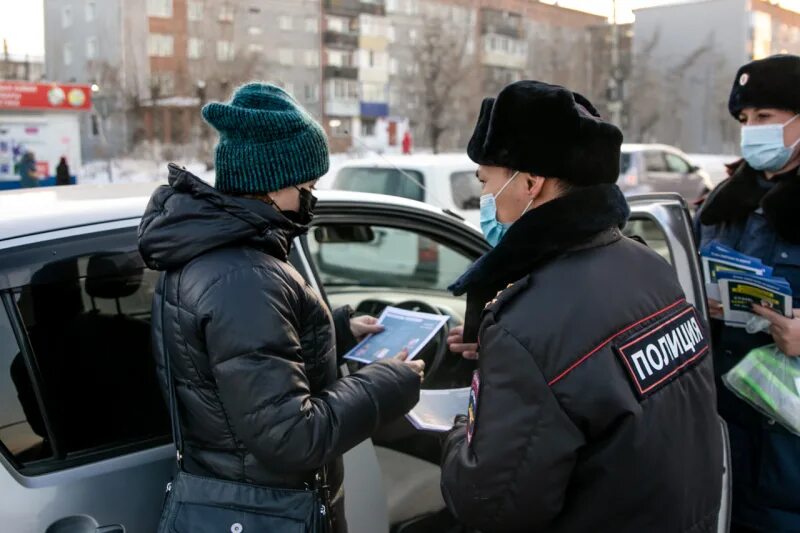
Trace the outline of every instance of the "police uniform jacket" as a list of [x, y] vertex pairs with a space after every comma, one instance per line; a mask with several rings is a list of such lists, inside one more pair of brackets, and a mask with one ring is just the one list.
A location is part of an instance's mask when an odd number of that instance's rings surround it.
[[457, 292], [480, 292], [493, 285], [505, 288], [485, 307], [479, 329], [479, 367], [473, 379], [469, 416], [460, 418], [445, 442], [441, 488], [448, 506], [465, 525], [484, 532], [715, 532], [721, 489], [722, 442], [716, 410], [713, 370], [704, 320], [686, 299], [670, 264], [643, 244], [623, 236], [620, 230], [630, 211], [615, 184], [579, 188], [526, 214], [512, 226], [499, 245], [476, 263], [452, 288]]

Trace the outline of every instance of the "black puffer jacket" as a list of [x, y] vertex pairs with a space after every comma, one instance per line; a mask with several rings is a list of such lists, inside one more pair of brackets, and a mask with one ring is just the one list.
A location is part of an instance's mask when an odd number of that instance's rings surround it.
[[720, 502], [722, 471], [722, 443], [716, 411], [713, 372], [703, 320], [686, 301], [671, 265], [645, 246], [622, 236], [618, 228], [628, 216], [627, 204], [616, 186], [582, 188], [528, 213], [510, 229], [505, 239], [455, 285], [456, 293], [497, 284], [504, 289], [485, 309], [480, 330], [480, 359], [471, 419], [460, 420], [445, 443], [442, 486], [447, 505], [465, 524], [485, 532], [706, 532], [714, 531]]
[[[152, 197], [139, 228], [139, 248], [149, 267], [167, 272], [167, 294], [156, 293], [153, 306], [154, 347], [159, 369], [163, 371], [162, 334], [170, 354], [185, 443], [184, 466], [191, 473], [269, 486], [299, 488], [312, 479], [314, 471], [327, 464], [332, 492], [338, 496], [333, 508], [341, 508], [342, 454], [369, 436], [380, 422], [403, 415], [418, 401], [420, 377], [403, 362], [387, 361], [373, 364], [352, 375], [339, 379], [332, 317], [325, 305], [287, 261], [291, 239], [302, 231], [271, 206], [258, 200], [225, 196], [182, 169], [170, 165], [170, 186], [161, 186]], [[165, 300], [162, 331], [161, 305]]]

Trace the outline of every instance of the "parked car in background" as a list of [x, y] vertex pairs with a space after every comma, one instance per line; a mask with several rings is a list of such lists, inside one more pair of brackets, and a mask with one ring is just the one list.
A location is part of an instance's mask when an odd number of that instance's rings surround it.
[[479, 225], [479, 210], [481, 187], [475, 175], [478, 166], [463, 154], [440, 154], [432, 155], [394, 156], [382, 157], [378, 156], [347, 161], [338, 169], [331, 188], [339, 190], [383, 194], [401, 197], [426, 203], [456, 214], [475, 225]]
[[672, 192], [680, 194], [688, 202], [693, 202], [715, 186], [709, 173], [690, 161], [689, 157], [678, 149], [667, 145], [655, 144], [623, 144], [620, 163], [620, 172], [618, 184], [626, 195], [659, 192]]
[[691, 162], [699, 166], [709, 174], [714, 187], [723, 181], [728, 178], [728, 171], [726, 166], [735, 162], [741, 159], [741, 155], [715, 154], [687, 154]]

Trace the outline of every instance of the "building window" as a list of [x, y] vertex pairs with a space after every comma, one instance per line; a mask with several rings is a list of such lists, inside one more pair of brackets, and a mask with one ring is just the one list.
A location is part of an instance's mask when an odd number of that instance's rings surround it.
[[284, 15], [278, 18], [279, 22], [279, 26], [281, 30], [286, 31], [292, 31], [293, 27], [292, 17]]
[[350, 29], [348, 20], [344, 18], [338, 17], [329, 16], [327, 19], [327, 30], [337, 33], [349, 33]]
[[98, 50], [98, 42], [96, 37], [88, 37], [86, 43], [86, 53], [87, 59], [92, 60], [97, 58]]
[[385, 89], [385, 85], [378, 83], [363, 82], [361, 88], [361, 100], [365, 102], [386, 102]]
[[188, 38], [188, 55], [189, 59], [198, 59], [202, 58], [203, 54], [203, 40], [198, 38]]
[[409, 30], [409, 41], [412, 43], [416, 43], [418, 33], [416, 29], [413, 28]]
[[328, 96], [333, 100], [358, 100], [358, 83], [354, 80], [332, 79], [328, 86]]
[[319, 67], [319, 53], [315, 50], [309, 50], [305, 52], [305, 63], [307, 67]]
[[226, 5], [221, 6], [219, 14], [219, 22], [233, 22], [234, 20], [235, 13], [233, 5], [229, 4], [224, 4]]
[[264, 48], [262, 44], [258, 43], [252, 43], [248, 45], [248, 52], [252, 55], [259, 55], [263, 54]]
[[157, 72], [152, 74], [151, 81], [151, 87], [157, 88], [157, 93], [160, 97], [171, 96], [175, 94], [175, 80], [173, 72]]
[[254, 36], [258, 36], [262, 35], [263, 31], [261, 27], [257, 26], [252, 26], [248, 28], [248, 31], [249, 35]]
[[86, 0], [85, 8], [86, 22], [93, 22], [96, 18], [96, 0]]
[[367, 118], [361, 120], [361, 137], [371, 137], [375, 135], [376, 127], [376, 120], [372, 119], [365, 119]]
[[148, 53], [150, 57], [171, 57], [174, 52], [174, 38], [172, 35], [162, 34], [150, 34], [148, 37]]
[[229, 41], [217, 41], [217, 57], [218, 61], [222, 62], [226, 62], [233, 61], [235, 55], [233, 42]]
[[173, 18], [173, 5], [172, 0], [147, 0], [147, 14], [149, 17], [168, 18]]
[[291, 66], [294, 61], [294, 55], [293, 50], [289, 49], [279, 49], [278, 53], [279, 59], [279, 64], [286, 66]]
[[395, 42], [396, 38], [395, 27], [390, 25], [387, 29], [387, 38], [389, 42]]
[[197, 0], [189, 0], [187, 8], [187, 12], [188, 20], [194, 22], [202, 21], [204, 14], [204, 7], [201, 1]]
[[317, 102], [319, 99], [319, 86], [316, 84], [304, 84], [304, 98], [306, 102]]
[[398, 75], [399, 71], [399, 64], [397, 59], [395, 58], [391, 58], [390, 61], [389, 65], [390, 75]]
[[348, 51], [336, 50], [327, 50], [327, 56], [328, 60], [327, 64], [338, 67], [350, 67], [354, 66], [354, 62], [358, 59], [353, 57], [353, 53]]
[[317, 33], [319, 25], [318, 19], [314, 18], [307, 18], [305, 21], [305, 31], [309, 33]]
[[350, 135], [352, 120], [350, 117], [336, 117], [335, 119], [338, 125], [330, 125], [330, 134], [333, 136], [337, 136], [341, 137]]
[[65, 5], [62, 9], [62, 27], [67, 28], [71, 26], [73, 22], [73, 13], [71, 5]]
[[63, 47], [63, 62], [66, 67], [72, 64], [72, 48], [71, 43], [65, 43]]

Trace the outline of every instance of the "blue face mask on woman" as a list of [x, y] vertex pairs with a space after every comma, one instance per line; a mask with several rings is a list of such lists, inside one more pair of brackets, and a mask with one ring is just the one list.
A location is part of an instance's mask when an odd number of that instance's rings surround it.
[[[497, 220], [497, 213], [496, 200], [518, 175], [520, 171], [516, 171], [504, 186], [500, 190], [496, 195], [490, 194], [480, 196], [480, 223], [482, 231], [485, 236], [488, 243], [494, 248], [500, 242], [512, 223], [502, 223]], [[533, 203], [532, 199], [523, 211], [521, 216], [525, 214]]]
[[792, 145], [788, 147], [784, 145], [784, 128], [798, 118], [799, 114], [783, 124], [776, 124], [742, 127], [741, 143], [742, 155], [753, 169], [773, 172], [782, 169], [788, 163], [800, 141], [800, 139]]

